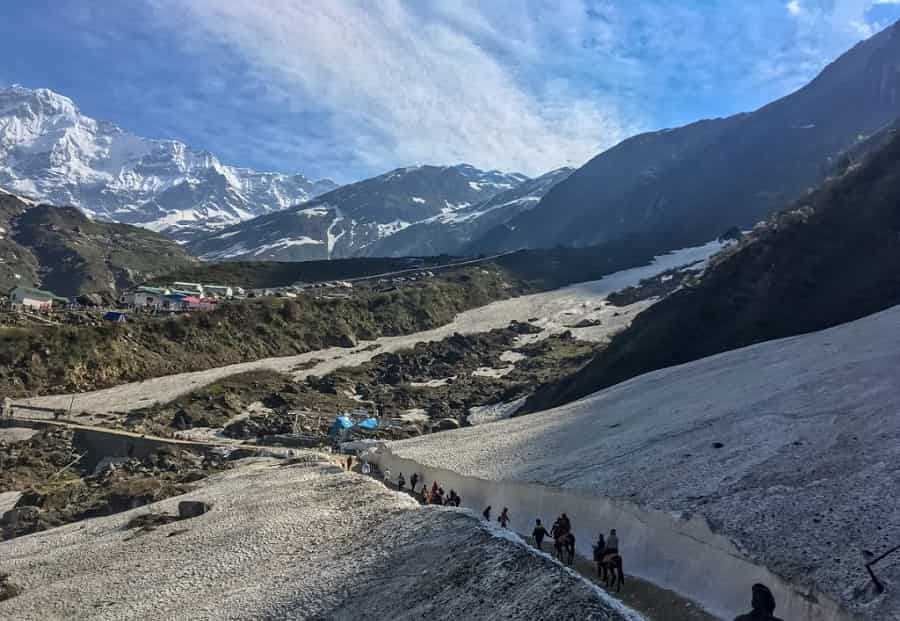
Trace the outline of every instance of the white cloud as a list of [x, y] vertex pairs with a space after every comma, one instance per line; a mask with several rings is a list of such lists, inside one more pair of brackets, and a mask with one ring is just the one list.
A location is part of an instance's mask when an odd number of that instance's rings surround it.
[[800, 15], [802, 11], [802, 8], [798, 0], [791, 0], [786, 3], [785, 7], [790, 14], [794, 16]]
[[[498, 167], [536, 174], [564, 164], [578, 165], [635, 130], [641, 120], [627, 117], [611, 98], [584, 95], [563, 76], [544, 83], [524, 84], [526, 63], [540, 57], [531, 20], [521, 19], [513, 26], [508, 16], [501, 36], [495, 24], [479, 11], [440, 5], [425, 13], [394, 0], [374, 2], [295, 2], [287, 0], [247, 3], [194, 0], [175, 12], [169, 0], [157, 0], [160, 17], [178, 19], [180, 27], [194, 23], [194, 37], [230, 46], [246, 59], [264, 91], [259, 95], [293, 102], [295, 106], [317, 105], [328, 112], [331, 131], [349, 145], [362, 163], [380, 167], [385, 162], [423, 163], [463, 161], [486, 167]], [[577, 18], [583, 18], [583, 8], [575, 5]]]

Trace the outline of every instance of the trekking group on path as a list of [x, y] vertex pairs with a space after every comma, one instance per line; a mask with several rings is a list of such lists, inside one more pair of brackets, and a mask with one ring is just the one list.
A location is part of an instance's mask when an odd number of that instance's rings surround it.
[[[619, 591], [624, 583], [624, 575], [617, 531], [613, 527], [606, 538], [601, 531], [593, 548], [593, 559], [596, 565], [597, 577], [610, 589], [615, 588]], [[570, 518], [563, 512], [555, 521], [548, 533], [540, 518], [536, 519], [532, 535], [535, 547], [543, 552], [543, 540], [548, 537], [554, 541], [554, 557], [566, 564], [572, 565], [575, 558], [575, 539]], [[431, 488], [416, 472], [410, 476], [408, 491], [405, 476], [400, 473], [395, 484], [400, 491], [406, 491], [422, 499], [423, 504], [460, 507], [461, 498], [452, 488], [447, 494], [437, 481], [432, 482]], [[734, 621], [783, 621], [773, 615], [776, 605], [773, 593], [763, 584], [754, 584], [752, 588], [751, 612], [737, 617]], [[497, 519], [502, 528], [509, 528], [511, 518], [507, 506], [503, 508]], [[491, 521], [492, 505], [488, 505], [481, 514], [487, 522]], [[388, 486], [392, 483], [390, 468], [384, 468], [383, 477]], [[370, 472], [369, 463], [365, 461], [362, 467], [364, 475]], [[346, 462], [347, 469], [352, 470], [353, 459], [351, 455]]]
[[[433, 482], [430, 488], [424, 480], [421, 480], [421, 488], [419, 487], [420, 481], [420, 476], [416, 473], [412, 474], [409, 481], [409, 490], [406, 489], [406, 480], [402, 472], [398, 476], [396, 484], [399, 491], [407, 491], [413, 495], [418, 497], [422, 500], [423, 504], [431, 505], [452, 506], [459, 507], [461, 503], [461, 497], [452, 489], [447, 492], [443, 489], [437, 481]], [[390, 474], [390, 468], [384, 470], [384, 479], [386, 483], [391, 483]]]

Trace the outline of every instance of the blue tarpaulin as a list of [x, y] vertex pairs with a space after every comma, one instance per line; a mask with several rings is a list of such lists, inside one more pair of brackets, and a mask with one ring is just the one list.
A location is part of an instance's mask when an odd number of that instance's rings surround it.
[[378, 426], [378, 421], [375, 417], [371, 417], [361, 421], [357, 424], [360, 428], [369, 429], [376, 429]]

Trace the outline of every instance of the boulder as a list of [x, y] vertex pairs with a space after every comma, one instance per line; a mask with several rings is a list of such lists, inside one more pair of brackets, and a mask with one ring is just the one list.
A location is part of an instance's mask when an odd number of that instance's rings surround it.
[[434, 422], [433, 429], [440, 431], [446, 431], [460, 428], [461, 426], [460, 422], [454, 418], [444, 418]]
[[187, 519], [197, 517], [207, 512], [209, 508], [205, 502], [188, 500], [179, 502], [178, 507], [179, 519]]

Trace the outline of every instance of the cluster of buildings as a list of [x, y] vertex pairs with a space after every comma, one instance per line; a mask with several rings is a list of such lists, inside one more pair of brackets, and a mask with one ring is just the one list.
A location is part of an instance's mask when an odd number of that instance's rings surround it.
[[180, 282], [175, 282], [168, 286], [157, 287], [147, 286], [140, 286], [120, 296], [119, 302], [129, 308], [142, 309], [151, 309], [163, 311], [205, 311], [214, 310], [221, 300], [244, 296], [245, 292], [242, 288], [223, 285], [205, 285], [200, 283]]

